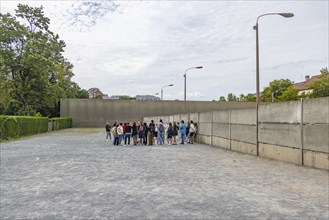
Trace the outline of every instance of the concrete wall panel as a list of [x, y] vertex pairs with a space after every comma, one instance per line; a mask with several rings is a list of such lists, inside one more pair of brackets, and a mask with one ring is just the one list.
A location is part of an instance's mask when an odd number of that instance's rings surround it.
[[262, 157], [278, 160], [289, 162], [295, 164], [300, 164], [300, 159], [301, 161], [300, 155], [301, 157], [300, 152], [302, 152], [298, 149], [295, 149], [282, 146], [274, 145], [270, 144], [266, 144], [260, 143], [259, 146], [259, 156]]
[[301, 136], [300, 125], [284, 124], [260, 124], [259, 127], [259, 142], [264, 143], [283, 146], [291, 147], [296, 148], [300, 148], [301, 146]]
[[214, 111], [213, 114], [213, 122], [218, 123], [229, 123], [229, 110], [224, 110], [226, 111]]
[[205, 113], [200, 113], [199, 118], [200, 116], [199, 120], [199, 123], [211, 123], [212, 121], [212, 112], [203, 112]]
[[245, 142], [249, 143], [256, 144], [256, 126], [246, 125], [231, 125], [231, 139], [233, 140]]
[[329, 170], [329, 155], [326, 153], [316, 152], [304, 150], [303, 152], [304, 156], [304, 165], [306, 166]]
[[327, 123], [325, 124], [329, 124], [329, 97], [323, 97], [325, 98], [321, 98], [304, 100], [303, 111], [303, 119], [304, 123], [316, 124], [317, 123], [322, 124]]
[[222, 124], [214, 123], [213, 126], [213, 135], [219, 137], [227, 138], [228, 140], [229, 136], [229, 124]]
[[223, 138], [214, 136], [212, 142], [213, 142], [212, 144], [213, 146], [222, 148], [226, 149], [230, 149], [230, 140], [226, 138]]
[[[194, 121], [194, 122], [198, 123], [199, 119], [198, 117], [199, 113], [192, 113], [188, 116], [190, 116], [190, 120]], [[184, 121], [187, 122], [187, 121], [188, 120]]]
[[211, 135], [211, 123], [200, 123], [198, 126], [198, 134], [207, 135]]
[[291, 102], [285, 102], [275, 103], [260, 105], [259, 108], [259, 117], [258, 121], [260, 122], [279, 123], [300, 123], [301, 121], [301, 102], [299, 101], [293, 101]]
[[256, 123], [256, 111], [253, 107], [253, 109], [241, 109], [237, 111], [238, 110], [231, 110], [231, 123], [234, 124], [238, 124], [255, 125]]
[[198, 141], [201, 143], [208, 144], [206, 145], [211, 145], [211, 137], [207, 135], [203, 135], [199, 134], [198, 137]]
[[248, 154], [253, 155], [257, 155], [256, 144], [252, 144], [244, 142], [231, 140], [231, 150], [234, 151], [242, 152]]
[[304, 128], [303, 134], [304, 144], [303, 148], [308, 150], [322, 152], [329, 153], [329, 124], [325, 125], [326, 124], [315, 124], [311, 125], [305, 125]]

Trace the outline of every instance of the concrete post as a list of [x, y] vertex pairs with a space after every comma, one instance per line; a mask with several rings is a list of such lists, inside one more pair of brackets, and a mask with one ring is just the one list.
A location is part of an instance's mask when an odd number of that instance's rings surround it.
[[258, 135], [259, 131], [258, 133], [259, 128], [258, 121], [259, 110], [259, 106], [257, 103], [256, 108], [256, 156], [259, 156], [259, 144], [258, 139], [259, 139]]
[[214, 121], [213, 118], [213, 110], [211, 110], [211, 144], [209, 145], [213, 146], [213, 127], [214, 123], [212, 122]]
[[231, 109], [229, 109], [229, 148], [231, 152]]
[[301, 109], [300, 114], [301, 112], [300, 119], [301, 117], [300, 126], [301, 124], [300, 131], [301, 131], [300, 136], [301, 140], [300, 153], [300, 166], [303, 166], [304, 165], [304, 161], [303, 152], [304, 145], [303, 141], [304, 143], [303, 136], [304, 131], [303, 128], [304, 130], [303, 115], [304, 111], [303, 107], [304, 103], [302, 98], [301, 100]]

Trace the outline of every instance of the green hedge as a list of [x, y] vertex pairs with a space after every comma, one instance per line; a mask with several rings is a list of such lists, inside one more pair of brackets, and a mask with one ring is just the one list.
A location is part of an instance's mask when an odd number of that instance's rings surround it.
[[72, 118], [70, 117], [61, 117], [59, 118], [53, 118], [49, 119], [49, 122], [52, 123], [51, 126], [51, 130], [58, 130], [62, 129], [71, 128], [72, 126]]
[[44, 117], [40, 117], [18, 116], [0, 116], [0, 139], [4, 140], [13, 138], [17, 138], [30, 135], [46, 132], [48, 131], [48, 118]]

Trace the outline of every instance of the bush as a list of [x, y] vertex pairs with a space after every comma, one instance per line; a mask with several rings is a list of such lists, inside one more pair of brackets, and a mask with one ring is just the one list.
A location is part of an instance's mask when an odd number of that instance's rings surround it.
[[30, 135], [46, 132], [48, 131], [48, 118], [44, 117], [40, 117], [20, 116], [0, 116], [0, 139], [4, 140], [6, 139], [17, 138]]
[[72, 126], [72, 118], [70, 117], [62, 117], [58, 118], [54, 118], [48, 119], [50, 120], [48, 121], [52, 123], [51, 128], [51, 130], [58, 130], [62, 129], [71, 128]]

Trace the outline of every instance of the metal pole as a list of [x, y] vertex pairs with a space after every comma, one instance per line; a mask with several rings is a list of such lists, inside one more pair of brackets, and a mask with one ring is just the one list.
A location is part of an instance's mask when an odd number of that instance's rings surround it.
[[260, 99], [259, 94], [259, 48], [258, 31], [258, 22], [256, 22], [256, 24], [254, 27], [254, 28], [256, 31], [256, 155], [259, 156], [259, 150], [258, 133], [259, 128], [258, 121], [258, 115]]
[[185, 115], [187, 113], [186, 100], [186, 71], [188, 70], [185, 70], [184, 79], [184, 107], [185, 111], [184, 109]]
[[163, 100], [163, 88], [161, 88], [161, 100]]
[[259, 69], [259, 48], [258, 31], [258, 23], [256, 23], [256, 25], [254, 27], [256, 31], [256, 102], [258, 106], [260, 102], [259, 87], [259, 74], [260, 76]]

